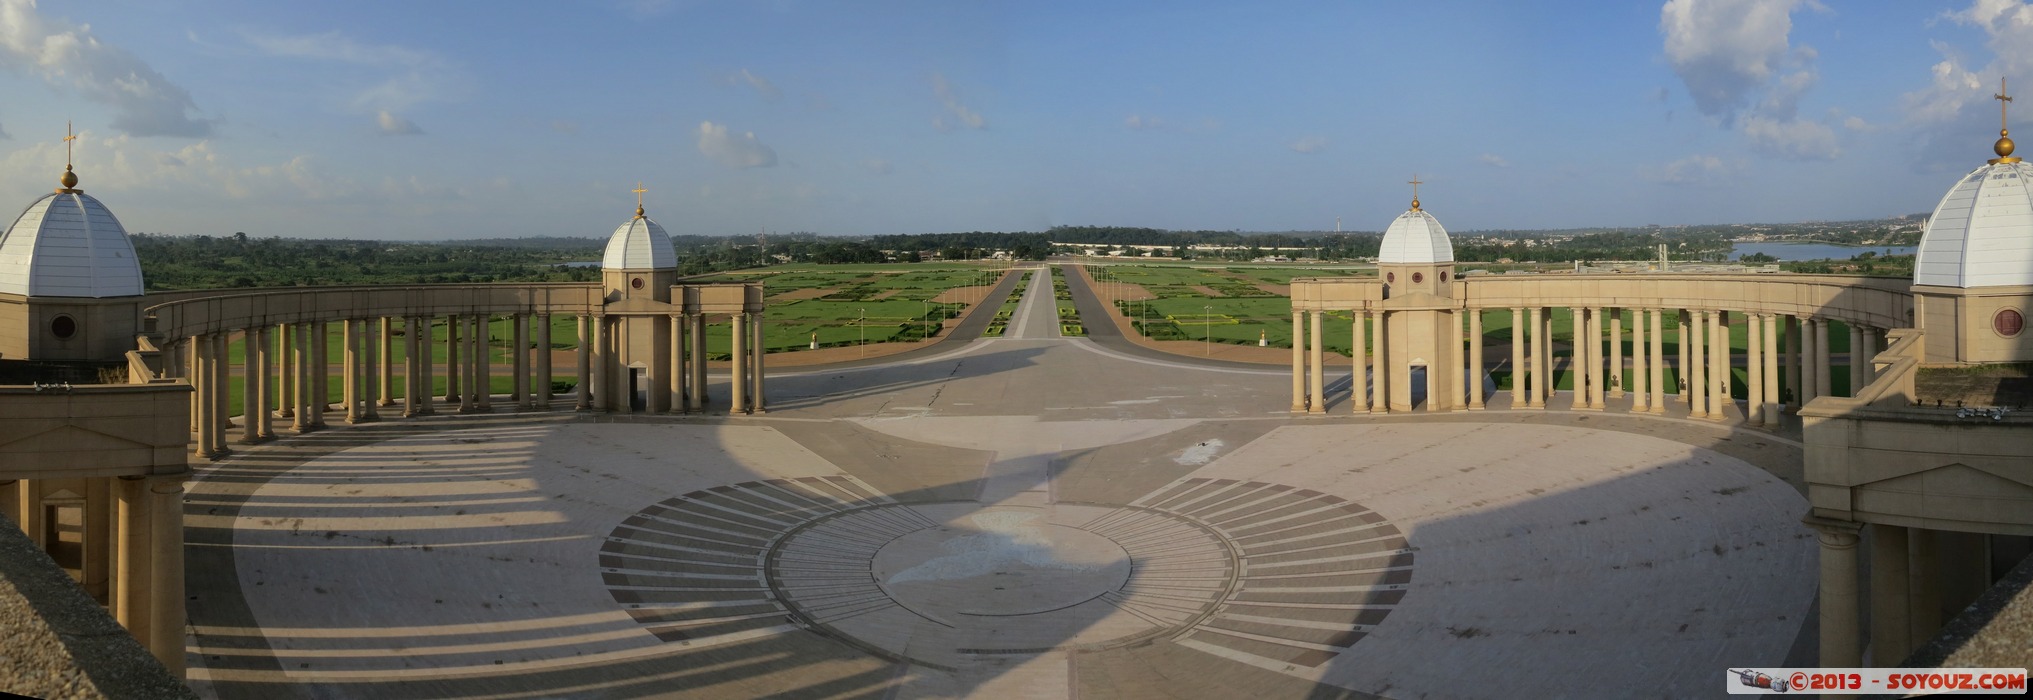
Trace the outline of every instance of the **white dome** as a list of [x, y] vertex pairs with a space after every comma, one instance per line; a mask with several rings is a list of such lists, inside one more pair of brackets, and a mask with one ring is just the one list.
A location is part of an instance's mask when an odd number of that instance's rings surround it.
[[131, 242], [117, 218], [96, 199], [79, 191], [47, 194], [30, 205], [0, 237], [0, 292], [28, 296], [97, 298], [143, 295], [143, 278]]
[[645, 216], [639, 216], [623, 224], [614, 231], [605, 249], [602, 264], [602, 269], [652, 270], [677, 268], [675, 252], [668, 236], [662, 227]]
[[1966, 176], [1949, 191], [1935, 210], [1918, 249], [1914, 284], [1966, 288], [1975, 287], [2033, 285], [2033, 189], [2029, 189], [2029, 180], [2033, 180], [2033, 163], [2013, 162], [1983, 165]]
[[1378, 261], [1382, 263], [1453, 263], [1451, 242], [1445, 230], [1431, 214], [1416, 208], [1407, 211], [1394, 220], [1387, 229], [1381, 245]]

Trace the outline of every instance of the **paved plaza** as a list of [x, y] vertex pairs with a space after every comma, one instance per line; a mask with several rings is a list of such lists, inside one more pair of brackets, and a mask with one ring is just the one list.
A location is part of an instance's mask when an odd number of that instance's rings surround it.
[[1723, 668], [1811, 661], [1799, 642], [1815, 596], [1815, 539], [1800, 522], [1799, 447], [1783, 437], [1675, 418], [1558, 411], [1292, 417], [1287, 369], [1203, 364], [1091, 339], [1059, 337], [1049, 286], [1033, 286], [1006, 338], [946, 343], [874, 365], [770, 373], [769, 414], [754, 417], [596, 416], [560, 411], [451, 416], [339, 428], [250, 448], [200, 471], [188, 501], [191, 685], [208, 697], [865, 697], [1122, 698], [1527, 697], [1715, 694]]

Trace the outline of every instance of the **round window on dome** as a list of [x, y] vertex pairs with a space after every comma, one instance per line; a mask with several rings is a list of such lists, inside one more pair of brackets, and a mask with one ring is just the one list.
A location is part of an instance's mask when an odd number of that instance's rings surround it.
[[1993, 323], [1994, 331], [2003, 337], [2010, 338], [2018, 336], [2024, 330], [2024, 317], [2020, 312], [2014, 309], [2002, 309], [1994, 315]]
[[1416, 284], [1423, 282], [1423, 274], [1419, 272], [1414, 272], [1412, 275], [1412, 282]]
[[1391, 272], [1386, 274], [1386, 279], [1387, 283], [1395, 283], [1395, 272]]
[[631, 289], [640, 290], [644, 287], [644, 282], [642, 278], [632, 278], [630, 283]]
[[67, 315], [59, 315], [51, 321], [51, 333], [60, 340], [68, 340], [76, 334], [77, 328], [76, 320]]
[[1448, 271], [1441, 271], [1439, 281], [1445, 284], [1448, 280]]

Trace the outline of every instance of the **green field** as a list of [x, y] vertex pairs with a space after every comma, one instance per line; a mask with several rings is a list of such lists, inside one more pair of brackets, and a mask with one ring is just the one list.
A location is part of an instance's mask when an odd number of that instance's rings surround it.
[[[936, 263], [901, 264], [791, 265], [733, 272], [691, 280], [700, 282], [761, 281], [769, 298], [765, 315], [764, 343], [768, 352], [794, 352], [813, 348], [850, 347], [861, 343], [908, 342], [938, 336], [943, 320], [960, 317], [976, 304], [992, 301], [975, 297], [954, 304], [930, 301], [953, 288], [994, 285], [1008, 269], [1004, 264]], [[707, 358], [721, 361], [731, 352], [730, 327], [725, 321], [707, 324]]]

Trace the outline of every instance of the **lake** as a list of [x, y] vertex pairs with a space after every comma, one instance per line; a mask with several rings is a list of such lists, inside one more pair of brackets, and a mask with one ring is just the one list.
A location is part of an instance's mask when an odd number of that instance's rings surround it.
[[1821, 243], [1768, 242], [1740, 242], [1733, 244], [1731, 258], [1735, 260], [1744, 255], [1763, 253], [1784, 261], [1818, 260], [1825, 259], [1847, 259], [1865, 252], [1875, 252], [1880, 255], [1913, 255], [1917, 248], [1912, 246], [1850, 246]]

